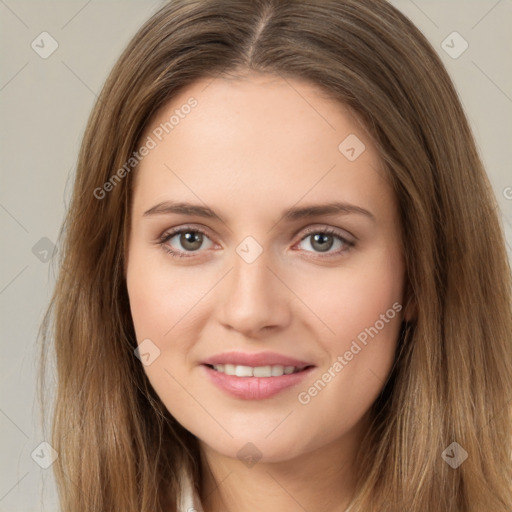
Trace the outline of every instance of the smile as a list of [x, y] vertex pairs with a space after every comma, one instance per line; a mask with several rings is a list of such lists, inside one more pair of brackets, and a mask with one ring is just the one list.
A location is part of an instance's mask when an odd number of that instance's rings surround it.
[[203, 363], [200, 367], [209, 382], [226, 395], [234, 398], [246, 400], [259, 400], [268, 399], [296, 386], [303, 385], [303, 381], [314, 371], [315, 366], [298, 367], [294, 366], [270, 365], [252, 367], [243, 365], [223, 364], [212, 365]]
[[216, 371], [230, 376], [243, 377], [258, 377], [263, 378], [278, 377], [299, 372], [305, 368], [301, 367], [277, 365], [255, 366], [257, 367], [229, 364], [219, 364], [217, 365], [209, 365]]

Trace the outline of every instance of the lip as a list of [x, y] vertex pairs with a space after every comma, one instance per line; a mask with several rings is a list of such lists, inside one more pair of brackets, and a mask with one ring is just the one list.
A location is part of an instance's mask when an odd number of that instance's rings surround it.
[[203, 361], [202, 364], [207, 365], [230, 364], [255, 367], [259, 366], [276, 365], [301, 367], [310, 366], [315, 366], [311, 363], [306, 361], [302, 361], [291, 357], [272, 352], [261, 352], [257, 353], [235, 352], [235, 351], [216, 355]]
[[260, 400], [270, 398], [287, 389], [300, 383], [314, 370], [313, 366], [307, 368], [297, 373], [290, 374], [277, 377], [238, 377], [229, 375], [219, 372], [203, 364], [201, 367], [206, 373], [209, 379], [219, 388], [225, 392], [237, 398], [248, 400]]
[[[270, 352], [250, 353], [230, 352], [211, 357], [203, 362], [201, 367], [213, 384], [226, 393], [237, 398], [247, 400], [261, 400], [273, 397], [279, 393], [302, 382], [314, 369], [316, 365], [290, 357]], [[248, 366], [270, 366], [275, 365], [304, 367], [304, 369], [296, 373], [283, 375], [278, 377], [240, 377], [228, 375], [215, 370], [209, 366], [218, 364], [230, 364]]]

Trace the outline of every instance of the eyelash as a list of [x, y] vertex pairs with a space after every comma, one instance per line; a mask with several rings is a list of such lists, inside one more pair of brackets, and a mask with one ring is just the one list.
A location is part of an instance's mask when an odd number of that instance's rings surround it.
[[[194, 257], [196, 253], [201, 251], [189, 251], [190, 255], [182, 251], [176, 251], [170, 248], [166, 243], [175, 236], [186, 232], [199, 233], [209, 238], [206, 232], [199, 228], [190, 226], [185, 226], [165, 233], [159, 238], [157, 242], [162, 248], [164, 250], [173, 257], [180, 258], [187, 258]], [[349, 240], [339, 234], [339, 232], [332, 228], [327, 227], [325, 228], [314, 228], [306, 232], [299, 242], [300, 243], [313, 234], [332, 235], [343, 243], [346, 247], [333, 253], [329, 253], [323, 257], [319, 252], [320, 258], [326, 258], [338, 256], [348, 251], [355, 246], [355, 242]], [[313, 251], [305, 251], [309, 253]]]

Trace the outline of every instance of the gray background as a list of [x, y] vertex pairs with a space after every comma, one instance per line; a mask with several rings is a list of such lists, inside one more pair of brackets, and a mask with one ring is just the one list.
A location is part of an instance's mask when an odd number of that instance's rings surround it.
[[[36, 464], [50, 461], [51, 453], [42, 442], [46, 439], [38, 423], [38, 409], [35, 393], [36, 359], [36, 334], [54, 282], [54, 266], [49, 256], [57, 236], [69, 198], [78, 149], [88, 115], [112, 65], [136, 30], [163, 3], [156, 1], [30, 1], [0, 0], [1, 41], [3, 52], [0, 73], [1, 162], [0, 219], [2, 238], [2, 262], [0, 268], [1, 345], [0, 445], [0, 512], [58, 510], [51, 470]], [[512, 225], [512, 115], [512, 31], [512, 0], [437, 1], [417, 0], [393, 0], [393, 4], [405, 13], [427, 36], [443, 59], [454, 81], [474, 131], [478, 146], [499, 201], [511, 259]], [[38, 37], [45, 30], [58, 42], [58, 49], [44, 60], [31, 46], [34, 40], [40, 52], [50, 49], [50, 40]], [[449, 36], [455, 30], [470, 44], [465, 52], [455, 59], [442, 48], [449, 44], [452, 54], [462, 49], [463, 41]]]

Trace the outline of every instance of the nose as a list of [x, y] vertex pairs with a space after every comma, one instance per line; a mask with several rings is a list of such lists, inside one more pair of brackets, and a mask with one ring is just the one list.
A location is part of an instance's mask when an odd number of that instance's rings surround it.
[[226, 278], [221, 291], [220, 304], [218, 309], [220, 322], [228, 329], [236, 331], [249, 338], [261, 337], [263, 331], [283, 329], [290, 323], [291, 317], [290, 304], [293, 294], [285, 284], [285, 278], [271, 261], [264, 250], [259, 257], [251, 263], [246, 262], [242, 257], [235, 253], [233, 261], [233, 268]]

